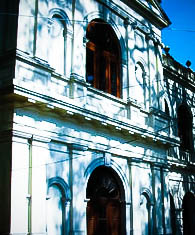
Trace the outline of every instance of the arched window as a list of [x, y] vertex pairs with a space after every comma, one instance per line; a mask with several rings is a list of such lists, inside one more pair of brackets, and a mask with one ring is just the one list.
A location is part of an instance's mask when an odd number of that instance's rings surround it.
[[100, 234], [109, 235], [111, 234], [116, 235], [126, 234], [125, 223], [126, 218], [125, 217], [124, 187], [123, 189], [122, 184], [117, 174], [111, 169], [107, 167], [97, 167], [94, 171], [90, 177], [88, 182], [87, 189], [87, 197], [89, 201], [87, 205], [87, 235], [98, 235]]
[[87, 42], [86, 55], [86, 81], [99, 90], [104, 91], [117, 97], [121, 97], [121, 85], [120, 72], [121, 56], [119, 43], [116, 35], [114, 31], [110, 25], [103, 21], [99, 19], [95, 19], [89, 23], [87, 29], [86, 36], [89, 41]]
[[181, 144], [180, 146], [182, 150], [188, 150], [192, 151], [193, 150], [193, 146], [192, 141], [193, 141], [192, 134], [192, 116], [188, 109], [185, 105], [181, 105], [178, 109], [177, 116], [178, 114], [178, 135], [180, 138]]
[[52, 17], [50, 28], [49, 31], [50, 40], [49, 57], [49, 64], [50, 64], [52, 68], [54, 68], [56, 72], [63, 74], [65, 73], [65, 41], [66, 29], [64, 21], [62, 17], [56, 14]]

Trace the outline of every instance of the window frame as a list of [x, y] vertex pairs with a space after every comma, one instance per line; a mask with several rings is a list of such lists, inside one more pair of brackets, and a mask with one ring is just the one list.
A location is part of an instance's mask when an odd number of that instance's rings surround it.
[[[86, 45], [86, 81], [90, 83], [93, 87], [110, 94], [115, 96], [119, 98], [121, 97], [121, 59], [120, 46], [117, 38], [115, 34], [115, 38], [113, 39], [116, 44], [118, 50], [117, 53], [112, 52], [108, 50], [105, 50], [105, 48], [101, 48], [98, 44], [93, 42], [89, 40]], [[103, 69], [105, 73], [105, 84], [104, 88], [101, 88], [101, 83], [103, 79], [102, 79], [100, 75], [101, 67], [100, 62], [102, 57], [106, 58], [105, 59], [105, 70]], [[89, 68], [88, 65], [89, 65], [88, 58], [88, 50], [89, 50], [94, 53], [93, 54], [93, 68]], [[113, 85], [112, 80], [112, 63], [115, 64], [115, 69], [116, 67], [115, 73], [114, 86], [111, 85]], [[93, 80], [91, 83], [88, 79], [88, 72], [89, 70], [93, 71]], [[112, 33], [112, 28], [111, 28], [108, 23], [109, 30], [111, 30], [110, 34], [114, 34], [114, 30]], [[89, 23], [88, 27], [91, 24]]]

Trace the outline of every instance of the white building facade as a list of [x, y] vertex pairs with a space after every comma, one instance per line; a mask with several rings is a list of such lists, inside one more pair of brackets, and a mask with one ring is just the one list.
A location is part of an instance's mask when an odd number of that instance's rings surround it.
[[0, 42], [0, 47], [1, 141], [1, 171], [0, 184], [1, 198], [0, 203], [1, 209], [0, 232], [2, 234], [95, 235], [136, 235], [179, 234], [192, 235], [194, 230], [194, 210], [195, 200], [193, 151], [194, 73], [178, 64], [166, 50], [166, 55], [162, 55], [161, 30], [171, 24], [160, 5], [160, 1], [154, 0], [149, 1], [141, 0], [128, 1], [124, 0], [26, 0], [1, 2], [1, 18], [4, 23], [0, 28], [0, 32], [3, 36]]

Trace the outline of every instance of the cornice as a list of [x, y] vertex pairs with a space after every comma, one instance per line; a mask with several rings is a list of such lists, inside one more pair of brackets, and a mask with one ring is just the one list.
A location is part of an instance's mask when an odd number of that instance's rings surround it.
[[18, 49], [16, 51], [16, 59], [18, 60], [34, 66], [37, 67], [41, 67], [39, 68], [45, 69], [49, 72], [53, 72], [55, 70], [53, 69], [49, 66], [48, 62], [37, 57], [33, 56], [32, 56], [27, 52], [22, 51]]
[[164, 11], [160, 6], [160, 4], [155, 1], [158, 7], [158, 9], [162, 15], [162, 18], [160, 15], [153, 11], [139, 0], [130, 0], [132, 1], [127, 0], [123, 0], [124, 3], [133, 9], [145, 18], [147, 19], [153, 24], [157, 27], [161, 29], [162, 29], [170, 25], [171, 23], [168, 17]]
[[[111, 11], [122, 19], [125, 27], [129, 26], [129, 25], [131, 26], [133, 30], [138, 30], [146, 35], [151, 34], [153, 28], [149, 27], [142, 22], [138, 20], [136, 16], [130, 13], [130, 11], [128, 11], [128, 7], [135, 11], [135, 9], [129, 5], [129, 1], [125, 0], [119, 2], [123, 2], [127, 7], [124, 7], [121, 3], [120, 5], [117, 1], [109, 0], [98, 0], [96, 1], [103, 5]], [[147, 12], [146, 14], [145, 18], [148, 14]], [[154, 35], [156, 34], [153, 31]], [[150, 19], [153, 19], [153, 15], [152, 18]]]
[[180, 173], [178, 172], [187, 173], [191, 173], [195, 174], [195, 163], [190, 161], [191, 162], [185, 162], [180, 160], [176, 160], [175, 158], [174, 162], [172, 159], [172, 161], [168, 160], [168, 164], [170, 171], [176, 172]]
[[31, 142], [34, 141], [42, 142], [43, 143], [47, 143], [51, 142], [51, 139], [47, 137], [33, 134], [20, 131], [16, 130], [12, 130], [12, 136], [14, 137], [18, 137], [24, 139], [26, 139]]
[[[85, 108], [78, 105], [74, 100], [67, 97], [63, 101], [28, 90], [15, 85], [14, 88], [14, 93], [12, 96], [11, 103], [14, 99], [19, 101], [22, 100], [26, 102], [30, 102], [32, 107], [40, 108], [43, 111], [60, 113], [63, 115], [67, 115], [73, 119], [82, 119], [83, 123], [88, 122], [94, 123], [99, 126], [103, 128], [111, 128], [113, 132], [120, 132], [126, 135], [133, 136], [134, 141], [138, 141], [149, 142], [155, 143], [155, 145], [161, 145], [165, 148], [170, 148], [168, 146], [179, 145], [179, 141], [173, 137], [168, 136], [163, 134], [159, 132], [156, 132], [152, 129], [148, 130], [144, 125], [144, 127], [133, 125], [129, 119], [118, 119], [107, 116]], [[9, 99], [9, 97], [6, 98]]]

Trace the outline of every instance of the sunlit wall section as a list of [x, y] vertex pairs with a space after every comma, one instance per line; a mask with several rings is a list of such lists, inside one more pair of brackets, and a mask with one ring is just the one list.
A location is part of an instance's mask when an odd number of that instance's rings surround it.
[[61, 202], [62, 194], [58, 186], [54, 185], [49, 188], [49, 196], [47, 212], [47, 234], [62, 234], [63, 230], [62, 221], [62, 204]]
[[31, 189], [31, 195], [32, 193], [31, 200], [31, 209], [30, 207], [31, 215], [31, 232], [34, 233], [44, 233], [46, 228], [46, 213], [45, 215], [46, 207], [46, 166], [48, 154], [48, 142], [47, 138], [46, 141], [43, 136], [42, 138], [44, 139], [36, 139], [32, 140], [31, 147], [32, 161], [31, 159], [32, 169], [31, 176], [29, 176], [29, 180], [32, 188]]
[[49, 32], [50, 49], [49, 50], [49, 64], [50, 64], [52, 68], [54, 68], [56, 72], [63, 74], [65, 73], [65, 57], [66, 53], [65, 48], [65, 39], [66, 29], [63, 20], [63, 18], [58, 15], [54, 15], [51, 20], [51, 24]]
[[37, 8], [35, 11], [35, 2], [37, 2], [38, 1], [22, 0], [21, 2], [20, 0], [19, 11], [18, 27], [17, 42], [17, 49], [18, 49], [28, 54], [33, 55], [34, 55], [36, 43], [36, 37], [35, 39], [36, 31], [35, 23], [37, 19]]
[[29, 209], [28, 211], [31, 201], [31, 195], [29, 191], [29, 168], [30, 170], [29, 163], [29, 146], [28, 139], [20, 137], [15, 137], [14, 140], [12, 148], [13, 153], [12, 158], [12, 182], [11, 180], [12, 188], [12, 194], [13, 196], [11, 202], [12, 205], [11, 210], [11, 233], [15, 234], [16, 233], [28, 233], [29, 231]]
[[[38, 59], [43, 64], [49, 64], [53, 70], [62, 75], [66, 73], [70, 75], [71, 57], [72, 49], [71, 42], [71, 36], [72, 32], [71, 27], [72, 23], [73, 23], [71, 19], [72, 13], [71, 9], [72, 5], [70, 1], [65, 2], [50, 2], [34, 0], [36, 1], [20, 0], [19, 15], [18, 26], [17, 49], [18, 49], [33, 57]], [[53, 58], [58, 58], [58, 64]], [[68, 58], [66, 62], [66, 57]]]

